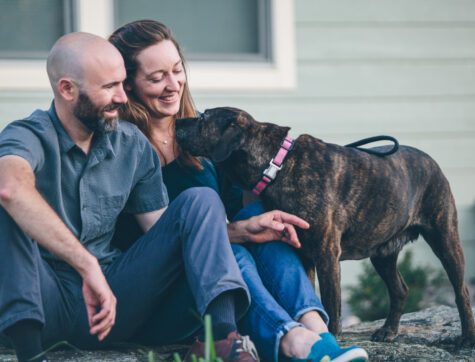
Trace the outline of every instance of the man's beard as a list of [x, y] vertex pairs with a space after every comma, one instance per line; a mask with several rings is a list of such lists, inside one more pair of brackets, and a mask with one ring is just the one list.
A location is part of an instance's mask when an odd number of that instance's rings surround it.
[[96, 131], [104, 133], [114, 131], [117, 127], [118, 121], [118, 117], [105, 118], [103, 114], [105, 111], [109, 111], [120, 108], [123, 104], [113, 103], [109, 104], [102, 108], [96, 107], [87, 94], [81, 91], [78, 98], [76, 105], [74, 106], [73, 113], [77, 119], [81, 121], [87, 128], [94, 132]]

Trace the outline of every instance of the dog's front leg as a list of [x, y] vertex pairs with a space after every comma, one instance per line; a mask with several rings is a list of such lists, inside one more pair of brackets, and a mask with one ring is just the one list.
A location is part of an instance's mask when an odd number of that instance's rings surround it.
[[341, 312], [341, 306], [340, 267], [339, 261], [341, 252], [340, 245], [340, 237], [335, 235], [337, 233], [332, 233], [333, 236], [328, 240], [322, 241], [322, 248], [318, 256], [314, 259], [319, 283], [321, 297], [323, 305], [328, 314], [330, 319], [329, 324], [329, 331], [335, 335], [341, 333], [341, 326], [340, 322]]

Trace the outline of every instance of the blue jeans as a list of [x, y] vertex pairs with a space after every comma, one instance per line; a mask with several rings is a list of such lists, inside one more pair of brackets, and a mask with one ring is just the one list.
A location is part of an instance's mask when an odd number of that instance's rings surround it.
[[104, 342], [98, 342], [95, 336], [90, 335], [86, 310], [82, 294], [82, 280], [78, 273], [67, 264], [60, 261], [48, 262], [40, 256], [38, 245], [20, 229], [2, 207], [0, 211], [0, 332], [20, 320], [27, 319], [37, 320], [43, 324], [42, 335], [44, 348], [64, 339], [81, 348], [101, 348], [115, 342], [133, 341], [155, 345], [177, 343], [194, 334], [202, 326], [198, 316], [204, 314], [209, 303], [217, 296], [226, 291], [232, 291], [236, 298], [236, 312], [239, 318], [246, 312], [249, 304], [247, 289], [231, 250], [226, 228], [224, 208], [217, 194], [209, 188], [192, 188], [184, 192], [171, 203], [166, 211], [150, 230], [111, 263], [103, 266], [104, 275], [117, 299], [117, 309], [116, 324]]
[[[242, 274], [251, 294], [251, 305], [243, 319], [239, 321], [239, 329], [241, 333], [250, 335], [264, 361], [278, 361], [280, 341], [284, 334], [292, 328], [301, 325], [298, 321], [303, 314], [310, 311], [318, 311], [327, 324], [329, 319], [322, 304], [308, 278], [301, 262], [294, 249], [290, 246], [280, 241], [274, 241], [261, 244], [252, 243], [240, 244], [231, 244]], [[237, 214], [233, 221], [246, 219], [264, 212], [261, 203], [257, 202], [248, 205]]]

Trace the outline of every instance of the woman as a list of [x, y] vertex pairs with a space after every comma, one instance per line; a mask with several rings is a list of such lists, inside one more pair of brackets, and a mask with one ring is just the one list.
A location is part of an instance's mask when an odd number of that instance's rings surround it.
[[[250, 204], [233, 216], [240, 207], [242, 196], [239, 190], [228, 186], [211, 162], [205, 159], [197, 159], [181, 151], [175, 141], [174, 124], [176, 118], [195, 116], [196, 112], [187, 84], [184, 60], [179, 45], [165, 25], [151, 20], [140, 20], [128, 24], [116, 30], [109, 39], [118, 49], [124, 58], [127, 74], [124, 86], [130, 101], [122, 113], [122, 118], [134, 123], [142, 130], [155, 148], [160, 157], [164, 179], [171, 200], [188, 187], [208, 186], [220, 193], [229, 217], [235, 220], [246, 220], [257, 225], [266, 220], [260, 203]], [[234, 232], [242, 221], [234, 221], [228, 228], [233, 250], [245, 281], [248, 285], [251, 295], [251, 307], [239, 324], [241, 332], [249, 334], [255, 343], [262, 358], [267, 361], [277, 361], [280, 355], [288, 357], [293, 361], [319, 361], [326, 356], [339, 361], [366, 360], [367, 356], [363, 349], [356, 347], [341, 349], [327, 328], [328, 317], [306, 275], [303, 267], [293, 248], [299, 245], [293, 225], [286, 224], [286, 232], [281, 233], [273, 232], [273, 242], [263, 242], [271, 239], [253, 237], [249, 235], [239, 235]]]

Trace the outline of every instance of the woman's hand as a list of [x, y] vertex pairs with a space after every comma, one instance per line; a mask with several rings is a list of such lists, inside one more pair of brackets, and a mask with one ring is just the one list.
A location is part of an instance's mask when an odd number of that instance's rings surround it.
[[276, 240], [280, 240], [289, 244], [297, 248], [301, 247], [295, 227], [305, 229], [309, 229], [309, 224], [304, 220], [294, 215], [283, 212], [284, 211], [274, 210], [263, 214], [252, 217], [249, 219], [235, 222], [228, 225], [228, 231], [231, 242], [241, 243], [247, 241], [261, 243]]

